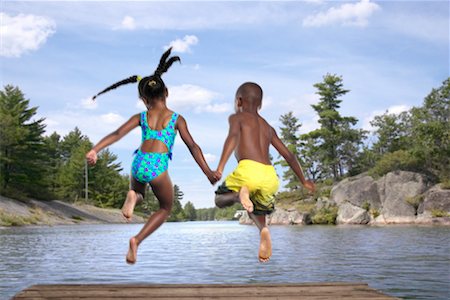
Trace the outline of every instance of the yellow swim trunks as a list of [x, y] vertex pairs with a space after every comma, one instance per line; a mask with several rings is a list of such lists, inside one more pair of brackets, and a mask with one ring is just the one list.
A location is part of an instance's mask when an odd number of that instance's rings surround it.
[[236, 169], [230, 174], [226, 178], [222, 185], [217, 189], [216, 194], [222, 194], [230, 192], [238, 192], [242, 186], [247, 186], [250, 192], [250, 198], [254, 206], [254, 214], [260, 215], [265, 214], [269, 214], [273, 212], [275, 199], [274, 195], [278, 191], [279, 183], [278, 177], [274, 168], [272, 165], [267, 165], [251, 160], [246, 159], [240, 161]]

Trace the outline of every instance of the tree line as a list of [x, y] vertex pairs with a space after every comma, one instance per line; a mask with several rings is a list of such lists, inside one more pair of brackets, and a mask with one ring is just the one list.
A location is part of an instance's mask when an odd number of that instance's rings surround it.
[[[448, 182], [450, 178], [450, 127], [449, 120], [450, 78], [446, 79], [439, 88], [435, 88], [425, 97], [422, 105], [397, 114], [387, 112], [374, 118], [371, 124], [373, 133], [356, 127], [358, 119], [351, 116], [342, 116], [339, 111], [344, 96], [351, 91], [344, 88], [342, 77], [327, 73], [321, 82], [314, 84], [320, 101], [312, 106], [319, 119], [319, 128], [305, 134], [299, 134], [302, 125], [291, 111], [281, 116], [280, 138], [297, 157], [302, 165], [307, 177], [319, 182], [333, 182], [345, 177], [367, 172], [374, 176], [380, 176], [394, 170], [405, 170], [421, 172], [428, 175], [432, 182]], [[18, 87], [7, 85], [0, 93], [0, 193], [13, 198], [57, 199], [70, 202], [85, 201], [85, 153], [92, 148], [92, 142], [77, 127], [63, 137], [56, 132], [45, 136], [45, 118], [36, 119], [37, 107], [31, 107], [29, 101]], [[95, 166], [88, 168], [89, 185], [88, 202], [96, 206], [121, 208], [128, 189], [128, 176], [121, 173], [123, 169], [115, 154], [107, 149], [99, 153], [98, 161]], [[196, 209], [191, 201], [182, 206], [183, 192], [175, 185], [174, 205], [170, 221], [231, 219], [239, 206], [223, 209]], [[300, 184], [292, 171], [288, 168], [281, 174], [289, 191], [301, 190]], [[150, 213], [158, 207], [156, 198], [149, 189], [139, 210], [143, 213]], [[285, 167], [287, 163], [279, 158], [275, 163]]]

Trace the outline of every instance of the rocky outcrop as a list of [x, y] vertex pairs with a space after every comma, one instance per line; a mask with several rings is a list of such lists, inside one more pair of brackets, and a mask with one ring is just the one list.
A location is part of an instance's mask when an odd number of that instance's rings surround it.
[[[316, 212], [332, 207], [338, 206], [338, 213], [335, 224], [365, 224], [374, 225], [397, 224], [437, 224], [450, 225], [450, 190], [443, 189], [438, 185], [430, 187], [425, 176], [418, 173], [402, 171], [395, 171], [387, 174], [377, 180], [366, 174], [362, 174], [339, 182], [332, 188], [329, 199], [325, 197], [317, 199], [314, 210]], [[272, 224], [310, 224], [310, 214], [299, 213], [294, 210], [287, 210], [277, 209], [272, 218]], [[241, 223], [249, 224], [253, 223], [245, 213], [246, 217], [241, 219]]]
[[[306, 225], [311, 223], [310, 215], [307, 213], [298, 212], [297, 210], [293, 209], [286, 210], [280, 208], [276, 208], [274, 212], [268, 217], [268, 223], [271, 225]], [[253, 224], [253, 219], [252, 221], [247, 212], [244, 212], [240, 218], [239, 221], [240, 224], [248, 225]]]

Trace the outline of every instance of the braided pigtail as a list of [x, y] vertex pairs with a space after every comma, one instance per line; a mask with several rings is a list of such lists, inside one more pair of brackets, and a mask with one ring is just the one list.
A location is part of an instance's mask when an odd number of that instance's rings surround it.
[[168, 61], [167, 59], [170, 55], [172, 48], [171, 46], [162, 56], [161, 58], [158, 66], [154, 73], [155, 76], [157, 76], [161, 77], [162, 74], [166, 72], [175, 61], [181, 61], [179, 57], [180, 56], [175, 56], [171, 57]]
[[140, 81], [141, 77], [137, 75], [135, 75], [120, 81], [108, 87], [94, 96], [93, 97], [92, 99], [94, 100], [100, 95], [118, 87], [122, 85], [128, 84], [131, 83], [135, 83], [139, 81]]

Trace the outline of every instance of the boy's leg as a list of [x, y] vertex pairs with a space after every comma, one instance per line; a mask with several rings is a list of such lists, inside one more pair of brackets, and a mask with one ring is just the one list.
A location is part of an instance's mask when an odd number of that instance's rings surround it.
[[249, 195], [249, 191], [247, 187], [246, 186], [242, 186], [239, 192], [240, 193], [235, 192], [231, 192], [216, 194], [215, 201], [216, 206], [220, 208], [231, 206], [236, 203], [241, 203], [244, 209], [246, 209], [250, 214], [253, 210], [253, 204], [250, 199]]
[[215, 203], [217, 207], [222, 208], [234, 205], [235, 203], [239, 203], [240, 202], [239, 195], [237, 192], [228, 192], [226, 193], [216, 194], [215, 199]]
[[155, 195], [159, 202], [160, 209], [152, 214], [149, 218], [144, 226], [137, 235], [130, 239], [130, 247], [128, 253], [126, 257], [126, 261], [131, 264], [136, 262], [137, 253], [137, 249], [140, 243], [147, 237], [163, 224], [170, 214], [172, 208], [173, 200], [173, 187], [169, 176], [167, 172], [165, 172], [156, 178], [151, 181], [150, 184]]
[[270, 233], [269, 229], [266, 224], [266, 215], [256, 215], [250, 212], [249, 217], [253, 220], [260, 231], [260, 244], [258, 256], [259, 256], [259, 261], [261, 262], [265, 262], [269, 261], [272, 254], [272, 249]]
[[136, 180], [134, 177], [130, 176], [130, 190], [128, 191], [127, 196], [122, 208], [122, 213], [125, 218], [126, 218], [127, 222], [131, 221], [135, 205], [143, 200], [143, 195], [145, 195], [145, 191], [146, 185]]

